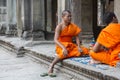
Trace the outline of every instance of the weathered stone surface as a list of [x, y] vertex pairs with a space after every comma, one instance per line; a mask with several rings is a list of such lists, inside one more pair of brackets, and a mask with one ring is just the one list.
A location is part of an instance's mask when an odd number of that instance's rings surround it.
[[24, 12], [23, 19], [23, 30], [26, 31], [30, 31], [32, 28], [32, 7], [31, 3], [32, 5], [31, 0], [24, 0], [24, 10], [23, 14]]
[[[92, 16], [93, 12], [93, 8], [92, 10], [93, 6], [93, 0], [81, 0], [81, 7], [80, 5], [81, 8], [81, 12], [80, 10], [77, 14], [76, 12], [77, 15], [75, 15], [80, 17], [79, 21], [78, 19], [75, 19], [78, 25], [82, 28], [82, 32], [88, 32], [86, 31], [91, 32], [92, 32], [93, 27], [92, 29], [93, 25], [92, 22], [93, 24], [93, 14]], [[79, 4], [77, 4], [78, 5], [79, 7]], [[81, 19], [81, 24], [80, 22]], [[80, 15], [80, 13], [81, 13], [81, 14]]]
[[114, 11], [117, 16], [117, 17], [120, 23], [120, 5], [119, 7], [120, 3], [120, 0], [114, 0]]
[[43, 31], [35, 31], [37, 32], [32, 32], [32, 38], [33, 42], [35, 40], [45, 40], [44, 36], [45, 38], [45, 36]]
[[0, 24], [0, 35], [5, 35], [6, 29], [6, 24]]
[[8, 0], [7, 3], [7, 19], [6, 28], [6, 32], [5, 32], [7, 36], [13, 36], [17, 35], [17, 31], [15, 30], [17, 30], [16, 21], [16, 0]]
[[30, 31], [23, 31], [22, 38], [26, 40], [28, 40], [32, 38], [32, 32]]
[[45, 22], [43, 21], [45, 21], [44, 16], [45, 12], [44, 14], [44, 1], [42, 0], [34, 0], [32, 4], [33, 6], [33, 15], [32, 13], [33, 19], [33, 31], [40, 30], [44, 30], [45, 23], [44, 25]]
[[7, 31], [6, 32], [6, 36], [17, 36], [17, 28], [16, 24], [9, 24], [8, 28], [9, 26], [9, 30]]
[[16, 1], [17, 7], [17, 12], [16, 10], [17, 18], [17, 27], [18, 37], [21, 37], [22, 35], [23, 28], [22, 17], [22, 6], [21, 8], [22, 4], [22, 1], [24, 0], [16, 0], [17, 2]]
[[46, 72], [47, 72], [48, 67], [46, 66], [48, 65], [41, 63], [43, 62], [39, 62], [35, 60], [34, 59], [27, 56], [25, 56], [20, 58], [16, 58], [13, 52], [11, 52], [1, 47], [0, 48], [0, 53], [1, 51], [0, 56], [0, 80], [72, 80], [70, 78], [72, 77], [68, 75], [67, 75], [64, 73], [60, 74], [62, 73], [57, 73], [57, 77], [52, 78], [48, 76], [44, 77], [41, 77], [40, 74], [42, 74]]
[[17, 57], [24, 57], [25, 51], [23, 46], [19, 47], [17, 47], [16, 51], [17, 49], [16, 55], [17, 53]]

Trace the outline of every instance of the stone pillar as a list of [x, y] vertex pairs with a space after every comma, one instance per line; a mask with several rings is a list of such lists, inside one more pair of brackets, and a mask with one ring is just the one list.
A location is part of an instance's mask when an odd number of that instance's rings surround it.
[[22, 32], [23, 28], [22, 30], [23, 27], [22, 22], [22, 6], [21, 8], [22, 4], [22, 1], [24, 0], [17, 0], [17, 7], [16, 12], [17, 10], [17, 27], [18, 37], [21, 37], [22, 36]]
[[32, 19], [31, 15], [32, 11], [31, 10], [31, 0], [24, 0], [22, 4], [23, 4], [22, 9], [22, 18], [23, 30], [22, 35], [23, 39], [29, 39], [32, 35], [31, 31], [32, 27]]
[[114, 11], [120, 23], [120, 5], [119, 7], [120, 3], [120, 0], [114, 0]]
[[81, 0], [72, 0], [72, 4], [71, 2], [72, 6], [71, 5], [72, 12], [72, 21], [77, 25], [80, 27], [81, 27]]
[[[72, 17], [72, 21], [81, 28], [82, 28], [81, 23], [81, 0], [71, 0], [71, 9]], [[81, 34], [79, 34], [79, 38], [81, 39]]]
[[61, 14], [64, 9], [65, 11], [65, 0], [58, 0], [58, 25], [61, 21]]
[[24, 30], [27, 31], [31, 30], [31, 26], [32, 28], [31, 23], [31, 0], [24, 0]]
[[9, 35], [13, 35], [14, 33], [14, 36], [17, 32], [15, 31], [17, 30], [16, 27], [16, 0], [7, 0], [7, 27], [6, 34]]
[[72, 9], [72, 5], [71, 7], [72, 3], [72, 0], [65, 0], [65, 8], [66, 10], [70, 10], [71, 12]]
[[52, 0], [47, 0], [47, 26], [46, 27], [47, 31], [51, 32], [49, 31], [51, 31], [52, 21]]
[[32, 26], [33, 24], [32, 29], [32, 33], [33, 35], [32, 36], [33, 40], [44, 40], [44, 36], [45, 24], [45, 9], [44, 4], [45, 6], [44, 1], [45, 0], [32, 0], [32, 20], [33, 18], [32, 23], [33, 23]]
[[72, 0], [71, 4], [72, 3], [71, 9], [72, 11], [72, 19], [75, 24], [79, 26], [82, 30], [82, 31], [79, 36], [81, 40], [82, 39], [83, 39], [87, 38], [83, 36], [85, 35], [90, 35], [91, 37], [92, 33], [92, 27], [93, 23], [92, 25], [93, 21], [92, 23], [93, 19], [92, 13], [93, 13], [92, 7], [93, 9], [92, 4], [92, 0]]
[[[75, 16], [81, 17], [81, 23], [80, 22], [80, 18], [78, 21], [77, 19], [79, 26], [81, 24], [82, 30], [82, 32], [92, 32], [93, 23], [92, 25], [93, 21], [92, 23], [93, 19], [93, 14], [92, 16], [93, 12], [93, 3], [92, 5], [93, 1], [91, 0], [81, 0], [81, 11], [77, 13], [79, 14]], [[78, 3], [78, 5], [79, 5], [79, 4]], [[79, 8], [79, 7], [78, 6], [78, 8]], [[80, 15], [80, 13], [81, 13], [81, 14]]]

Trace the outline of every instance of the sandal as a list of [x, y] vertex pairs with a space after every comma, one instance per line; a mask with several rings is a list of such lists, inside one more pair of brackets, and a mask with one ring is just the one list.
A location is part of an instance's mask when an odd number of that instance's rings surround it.
[[56, 74], [52, 73], [47, 74], [51, 77], [56, 77]]
[[39, 76], [43, 77], [48, 76], [48, 73], [44, 73]]

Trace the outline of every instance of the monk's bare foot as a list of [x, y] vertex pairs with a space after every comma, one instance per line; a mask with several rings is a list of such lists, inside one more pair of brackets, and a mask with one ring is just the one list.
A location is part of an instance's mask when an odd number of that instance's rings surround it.
[[100, 64], [102, 62], [92, 59], [91, 59], [89, 63], [92, 64]]

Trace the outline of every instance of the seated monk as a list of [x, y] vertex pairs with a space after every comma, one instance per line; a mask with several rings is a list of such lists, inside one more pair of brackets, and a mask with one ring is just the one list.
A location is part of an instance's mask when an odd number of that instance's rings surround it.
[[107, 12], [104, 17], [104, 21], [107, 25], [107, 27], [102, 30], [99, 35], [95, 44], [93, 48], [90, 52], [90, 54], [91, 58], [92, 58], [90, 62], [93, 63], [103, 63], [107, 64], [111, 66], [116, 66], [116, 65], [120, 60], [120, 55], [119, 57], [120, 51], [120, 24], [118, 24], [118, 20], [114, 13], [112, 12]]
[[[64, 59], [74, 57], [78, 57], [85, 53], [86, 54], [88, 54], [87, 51], [85, 51], [84, 52], [85, 48], [82, 52], [82, 48], [80, 47], [80, 43], [78, 35], [80, 33], [81, 29], [76, 25], [72, 23], [71, 22], [71, 12], [67, 10], [64, 10], [62, 13], [62, 22], [59, 24], [57, 26], [55, 30], [55, 33], [54, 40], [56, 44], [56, 51], [57, 55], [51, 64], [49, 68], [48, 74], [49, 74], [53, 73], [53, 69], [55, 64]], [[76, 39], [76, 44], [73, 43], [72, 38], [75, 37]]]

